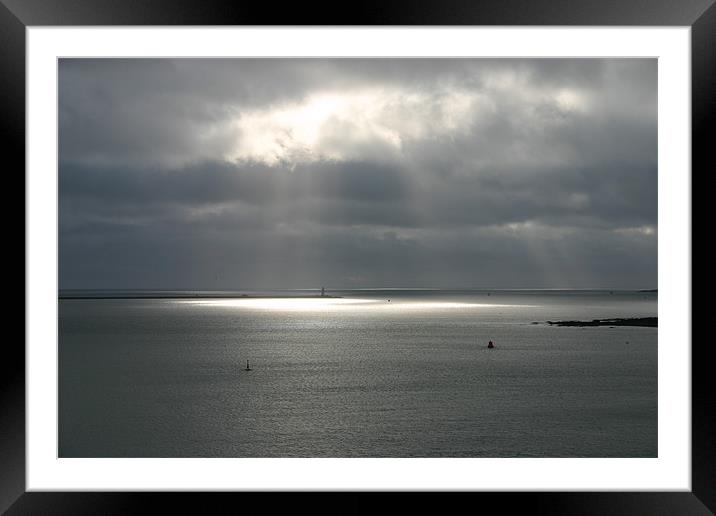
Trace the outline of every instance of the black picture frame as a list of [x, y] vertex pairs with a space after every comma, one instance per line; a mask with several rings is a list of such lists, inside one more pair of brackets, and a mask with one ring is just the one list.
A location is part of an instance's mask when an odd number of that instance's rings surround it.
[[[692, 36], [692, 170], [714, 171], [714, 159], [707, 129], [714, 124], [716, 101], [716, 0], [601, 0], [496, 0], [484, 2], [454, 0], [426, 3], [398, 0], [325, 6], [296, 2], [282, 6], [267, 3], [194, 0], [113, 1], [109, 0], [0, 0], [0, 134], [4, 149], [3, 164], [5, 175], [18, 180], [25, 169], [25, 30], [27, 26], [140, 25], [550, 25], [691, 26]], [[232, 493], [25, 493], [25, 351], [19, 340], [6, 339], [0, 365], [0, 510], [12, 514], [117, 514], [150, 513], [171, 504], [179, 513], [274, 509], [279, 502], [319, 512], [369, 512], [381, 506], [380, 493], [343, 493], [337, 502], [311, 493], [276, 494]], [[450, 497], [449, 505], [467, 503], [469, 507], [505, 511], [520, 510], [551, 514], [708, 514], [716, 511], [716, 427], [710, 395], [715, 384], [707, 356], [709, 343], [701, 341], [692, 345], [692, 492], [472, 493]], [[449, 511], [445, 496], [426, 498], [423, 493], [416, 493], [403, 503]], [[16, 253], [4, 253], [17, 262]], [[8, 196], [20, 196], [15, 189]]]

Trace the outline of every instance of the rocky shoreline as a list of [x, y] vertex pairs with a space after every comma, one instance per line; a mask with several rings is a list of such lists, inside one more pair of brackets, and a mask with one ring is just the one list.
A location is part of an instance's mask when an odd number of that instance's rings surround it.
[[595, 319], [591, 321], [547, 321], [547, 324], [557, 326], [581, 327], [594, 326], [608, 326], [612, 327], [619, 326], [658, 327], [658, 317], [645, 317], [643, 318], [625, 318], [603, 319]]

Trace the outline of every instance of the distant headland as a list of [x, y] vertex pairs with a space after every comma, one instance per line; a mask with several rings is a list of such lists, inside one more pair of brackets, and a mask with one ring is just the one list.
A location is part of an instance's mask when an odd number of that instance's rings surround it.
[[199, 294], [187, 295], [189, 294], [145, 295], [138, 295], [59, 295], [58, 299], [66, 300], [95, 299], [190, 299], [212, 299], [217, 298], [234, 299], [238, 298], [245, 299], [254, 299], [258, 298], [273, 299], [295, 299], [318, 298], [342, 298], [342, 296], [323, 295], [298, 295], [294, 296], [280, 295], [249, 295], [245, 294], [239, 295]]
[[257, 299], [278, 299], [339, 298], [343, 296], [328, 295], [324, 290], [319, 293], [299, 293], [293, 294], [265, 292], [260, 293], [250, 292], [252, 293], [224, 291], [202, 291], [198, 292], [186, 291], [59, 291], [58, 300], [84, 300], [119, 299]]

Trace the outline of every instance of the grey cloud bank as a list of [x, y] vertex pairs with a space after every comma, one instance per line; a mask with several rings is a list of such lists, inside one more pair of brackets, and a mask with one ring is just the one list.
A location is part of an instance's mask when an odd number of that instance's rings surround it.
[[506, 60], [468, 59], [317, 59], [95, 60], [63, 59], [59, 66], [59, 288], [215, 289], [332, 287], [655, 288], [657, 277], [657, 62], [651, 59]]

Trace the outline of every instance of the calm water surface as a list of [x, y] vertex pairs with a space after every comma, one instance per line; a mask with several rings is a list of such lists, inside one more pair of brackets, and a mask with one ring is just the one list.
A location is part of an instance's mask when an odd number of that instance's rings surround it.
[[[657, 455], [657, 328], [549, 327], [546, 320], [657, 316], [657, 294], [637, 292], [548, 292], [366, 291], [330, 292], [342, 299], [63, 299], [59, 301], [59, 456], [68, 457], [652, 457]], [[486, 350], [487, 340], [493, 340], [498, 348]], [[248, 358], [254, 371], [242, 371]]]

